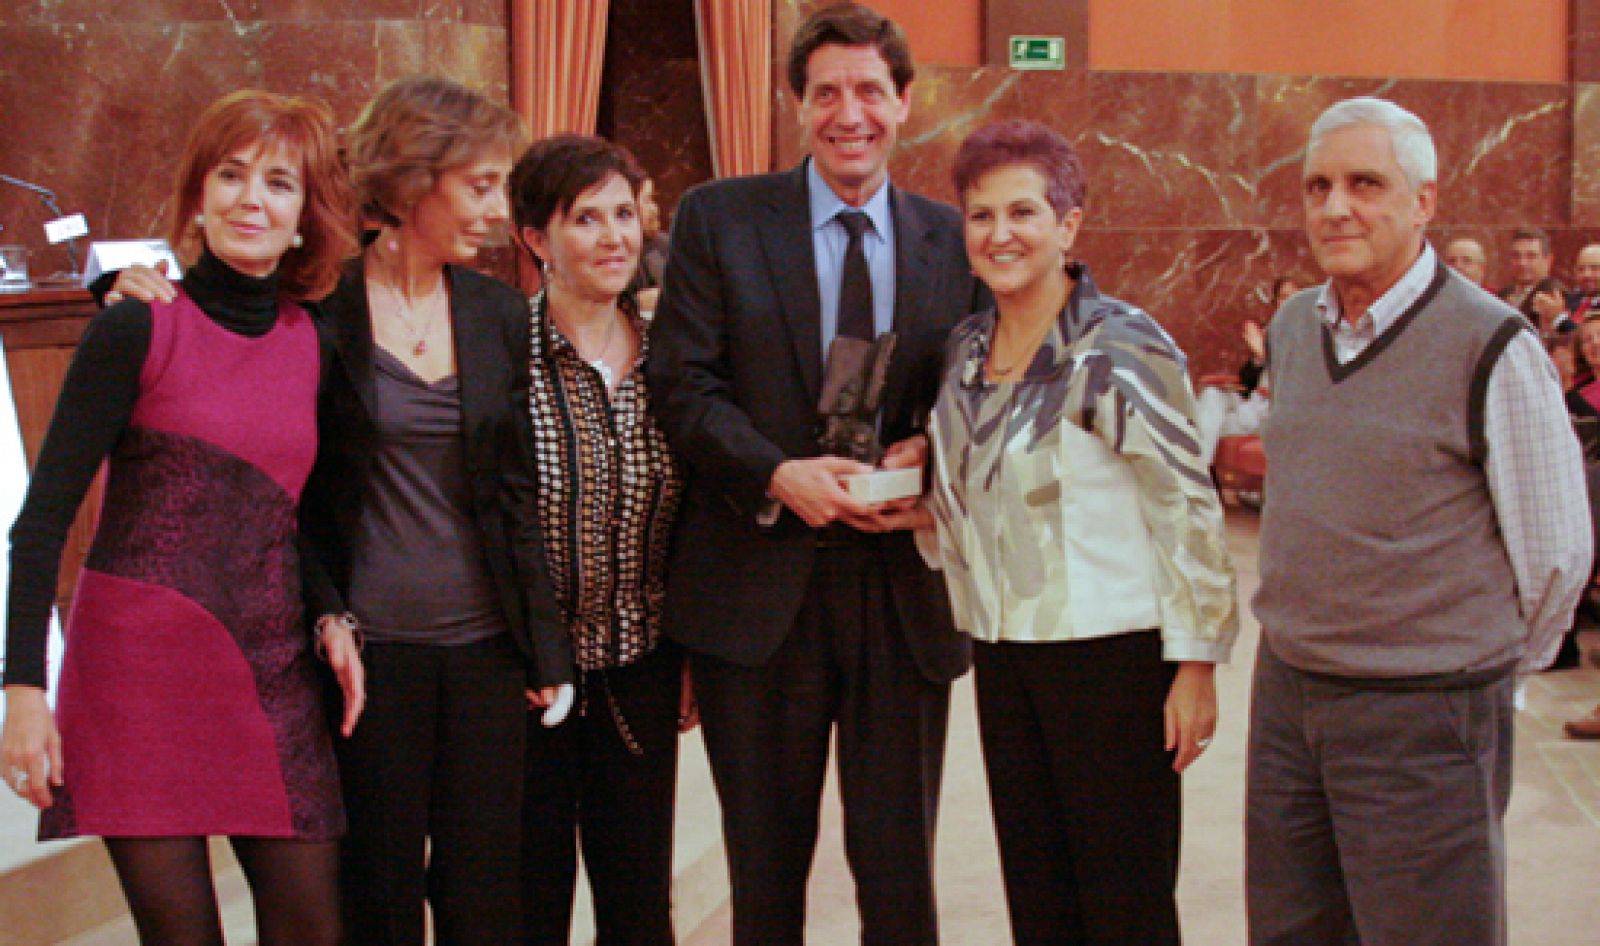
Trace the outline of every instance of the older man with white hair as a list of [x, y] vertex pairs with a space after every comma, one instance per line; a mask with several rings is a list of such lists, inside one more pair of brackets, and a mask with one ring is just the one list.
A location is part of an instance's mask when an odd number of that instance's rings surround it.
[[1502, 946], [1506, 941], [1503, 820], [1511, 785], [1514, 686], [1519, 676], [1549, 661], [1587, 576], [1591, 551], [1581, 461], [1554, 372], [1536, 337], [1513, 309], [1444, 265], [1424, 237], [1438, 200], [1436, 154], [1428, 130], [1415, 115], [1385, 100], [1358, 97], [1332, 105], [1312, 127], [1301, 180], [1307, 235], [1328, 283], [1289, 301], [1271, 325], [1268, 350], [1274, 402], [1263, 433], [1269, 468], [1261, 538], [1261, 586], [1254, 605], [1262, 630], [1252, 701], [1247, 813], [1247, 885], [1251, 943], [1255, 946]]

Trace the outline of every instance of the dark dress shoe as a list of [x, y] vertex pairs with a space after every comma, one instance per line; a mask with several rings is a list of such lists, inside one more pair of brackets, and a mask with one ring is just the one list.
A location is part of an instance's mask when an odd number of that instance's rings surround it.
[[1586, 717], [1564, 723], [1564, 731], [1568, 737], [1577, 740], [1600, 740], [1600, 706]]

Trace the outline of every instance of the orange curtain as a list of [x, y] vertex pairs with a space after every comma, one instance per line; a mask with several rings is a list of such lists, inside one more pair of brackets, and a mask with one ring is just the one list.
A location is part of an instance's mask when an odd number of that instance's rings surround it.
[[593, 134], [596, 129], [608, 14], [609, 0], [512, 0], [511, 12], [512, 80], [512, 106], [526, 120], [535, 139], [562, 132]]
[[702, 80], [714, 171], [719, 177], [765, 172], [772, 168], [772, 41], [773, 21], [771, 0], [695, 0]]

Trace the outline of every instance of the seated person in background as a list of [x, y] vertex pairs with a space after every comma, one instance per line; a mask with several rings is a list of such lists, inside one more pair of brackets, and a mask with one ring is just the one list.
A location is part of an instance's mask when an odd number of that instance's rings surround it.
[[[1600, 364], [1600, 317], [1583, 323], [1569, 339], [1569, 353], [1572, 363], [1572, 377], [1563, 381], [1568, 412], [1576, 422], [1583, 418], [1591, 418], [1600, 423], [1600, 377], [1596, 377]], [[1600, 459], [1600, 453], [1590, 434], [1580, 427], [1580, 438], [1584, 443], [1586, 454], [1595, 459]]]
[[1576, 285], [1574, 289], [1566, 294], [1562, 325], [1571, 325], [1574, 330], [1589, 318], [1600, 318], [1600, 243], [1584, 245], [1575, 258], [1573, 274]]
[[[1255, 320], [1246, 320], [1243, 329], [1243, 338], [1251, 354], [1239, 371], [1242, 396], [1249, 398], [1260, 384], [1265, 364], [1265, 337], [1262, 323]], [[1291, 277], [1281, 276], [1273, 280], [1270, 299], [1271, 313], [1275, 312], [1302, 287]]]
[[[1548, 349], [1561, 377], [1567, 408], [1584, 452], [1591, 510], [1600, 533], [1600, 427], [1600, 381], [1596, 380], [1595, 366], [1600, 363], [1600, 316], [1580, 325], [1575, 333], [1548, 344]], [[1550, 669], [1564, 669], [1578, 666], [1582, 660], [1575, 636], [1579, 627], [1600, 624], [1600, 592], [1594, 587], [1592, 575], [1591, 587], [1580, 603], [1573, 626], [1568, 632]], [[1600, 707], [1589, 717], [1567, 724], [1567, 731], [1573, 738], [1600, 739]]]
[[[1265, 383], [1265, 338], [1262, 322], [1250, 318], [1244, 322], [1242, 336], [1249, 351], [1249, 357], [1239, 370], [1239, 386], [1236, 390], [1202, 381], [1205, 386], [1198, 394], [1197, 422], [1201, 435], [1203, 459], [1210, 465], [1219, 437], [1257, 434], [1265, 419], [1268, 387]], [[1270, 306], [1269, 317], [1300, 289], [1299, 285], [1292, 277], [1280, 276], [1273, 280], [1267, 301]]]
[[1474, 238], [1457, 238], [1446, 245], [1444, 257], [1445, 263], [1477, 285], [1487, 288], [1487, 256], [1483, 245]]
[[1544, 340], [1546, 351], [1555, 367], [1562, 391], [1566, 392], [1572, 389], [1576, 380], [1577, 372], [1574, 347], [1571, 336], [1563, 335], [1550, 337]]
[[1519, 228], [1513, 232], [1511, 248], [1512, 284], [1500, 292], [1500, 297], [1521, 312], [1542, 336], [1571, 331], [1575, 326], [1567, 315], [1564, 291], [1559, 281], [1551, 276], [1553, 253], [1549, 236], [1545, 231], [1535, 228]]
[[1518, 228], [1513, 232], [1509, 256], [1511, 271], [1511, 282], [1499, 292], [1499, 297], [1532, 319], [1534, 313], [1528, 304], [1536, 287], [1541, 281], [1549, 278], [1553, 256], [1549, 235], [1538, 228]]
[[638, 209], [643, 238], [638, 268], [629, 288], [641, 311], [647, 313], [653, 312], [659, 297], [668, 254], [669, 238], [663, 228], [660, 207], [656, 199], [656, 186], [653, 179], [647, 177], [638, 190]]
[[[1573, 349], [1577, 375], [1566, 395], [1566, 402], [1584, 448], [1591, 512], [1595, 521], [1596, 533], [1600, 535], [1600, 317], [1594, 317], [1580, 325], [1575, 335]], [[1600, 575], [1591, 575], [1591, 584], [1579, 606], [1577, 626], [1600, 626]], [[1600, 740], [1600, 705], [1589, 714], [1565, 724], [1564, 730], [1568, 737], [1583, 740]]]

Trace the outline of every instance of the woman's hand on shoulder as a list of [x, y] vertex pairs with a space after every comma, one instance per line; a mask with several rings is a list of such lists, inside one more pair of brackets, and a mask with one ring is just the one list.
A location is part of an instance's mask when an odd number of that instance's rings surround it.
[[35, 686], [11, 685], [6, 687], [6, 713], [3, 731], [0, 735], [0, 763], [5, 781], [17, 795], [41, 809], [49, 809], [53, 803], [51, 787], [62, 785], [63, 769], [60, 735], [42, 689]]
[[1217, 705], [1214, 678], [1214, 664], [1208, 662], [1186, 661], [1181, 663], [1169, 691], [1164, 710], [1165, 746], [1168, 751], [1174, 751], [1173, 770], [1181, 773], [1200, 756], [1210, 744], [1216, 731]]
[[170, 303], [176, 298], [175, 286], [167, 276], [167, 264], [164, 260], [158, 262], [154, 268], [141, 264], [137, 264], [120, 271], [111, 288], [104, 297], [105, 305], [110, 306], [128, 297], [147, 303], [155, 302]]

